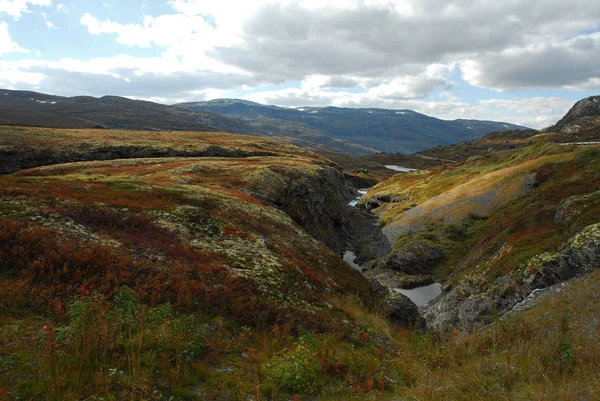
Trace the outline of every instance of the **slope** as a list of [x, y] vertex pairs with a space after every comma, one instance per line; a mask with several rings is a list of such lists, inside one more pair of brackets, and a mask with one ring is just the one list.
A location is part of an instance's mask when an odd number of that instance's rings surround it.
[[[113, 128], [133, 130], [152, 130], [207, 131], [274, 136], [269, 130], [259, 129], [239, 119], [226, 117], [212, 112], [200, 111], [192, 111], [186, 108], [124, 98], [113, 96], [106, 96], [99, 98], [80, 96], [70, 98], [23, 91], [0, 90], [0, 124], [68, 128]], [[277, 129], [278, 140], [311, 148], [336, 152], [365, 154], [374, 151], [366, 147], [330, 138], [316, 131], [306, 132], [291, 129]]]
[[574, 277], [587, 274], [600, 266], [600, 250], [598, 236], [600, 205], [597, 190], [600, 186], [600, 148], [596, 145], [579, 145], [549, 142], [550, 135], [525, 140], [529, 145], [508, 151], [475, 156], [461, 162], [408, 174], [398, 175], [376, 186], [361, 202], [380, 216], [384, 232], [394, 244], [394, 252], [373, 265], [368, 275], [380, 278], [393, 286], [418, 283], [433, 278], [445, 282], [445, 292], [422, 311], [430, 327], [441, 333], [446, 333], [454, 329], [467, 330], [490, 323], [494, 318], [515, 308], [532, 294]]
[[268, 131], [281, 136], [283, 130], [294, 129], [306, 132], [318, 132], [333, 138], [359, 144], [379, 151], [409, 153], [435, 146], [476, 139], [492, 131], [524, 128], [512, 124], [487, 121], [465, 120], [445, 121], [408, 110], [362, 109], [327, 107], [323, 108], [311, 107], [304, 107], [293, 109], [270, 106], [234, 99], [221, 99], [205, 102], [195, 102], [178, 104], [193, 110], [204, 110], [242, 119], [262, 131]]

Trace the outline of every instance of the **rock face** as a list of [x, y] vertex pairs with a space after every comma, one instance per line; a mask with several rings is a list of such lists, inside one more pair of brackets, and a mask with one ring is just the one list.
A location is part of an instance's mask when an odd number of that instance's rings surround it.
[[315, 174], [309, 173], [300, 175], [296, 172], [280, 169], [271, 169], [263, 174], [270, 176], [264, 182], [272, 182], [272, 185], [265, 185], [251, 194], [288, 214], [291, 218], [315, 238], [323, 242], [332, 249], [339, 253], [344, 250], [353, 249], [357, 255], [361, 263], [385, 255], [391, 251], [389, 244], [376, 223], [376, 217], [364, 210], [348, 206], [348, 201], [359, 195], [354, 187], [337, 168], [324, 165]]
[[562, 201], [557, 210], [554, 219], [554, 223], [564, 226], [569, 226], [577, 217], [586, 206], [595, 205], [600, 205], [600, 190], [589, 194], [572, 196]]
[[580, 125], [582, 119], [593, 117], [600, 117], [600, 96], [594, 96], [578, 101], [564, 117], [555, 125], [549, 128], [548, 131], [571, 133], [577, 132], [581, 128]]
[[517, 305], [525, 300], [536, 290], [550, 287], [575, 277], [589, 273], [600, 267], [600, 223], [587, 227], [568, 241], [560, 253], [543, 253], [531, 259], [521, 270], [524, 276], [520, 278], [502, 276], [489, 285], [487, 290], [481, 292], [477, 287], [464, 284], [459, 284], [422, 308], [421, 312], [429, 328], [443, 334], [452, 329], [464, 331], [469, 331], [478, 326], [484, 325], [491, 322], [495, 316], [499, 316], [511, 310]]
[[239, 149], [230, 149], [212, 145], [200, 150], [193, 151], [179, 150], [167, 147], [161, 148], [146, 146], [133, 146], [129, 145], [94, 147], [81, 144], [70, 149], [58, 152], [51, 150], [41, 150], [33, 149], [26, 151], [0, 147], [0, 174], [10, 174], [23, 169], [56, 164], [101, 160], [108, 160], [142, 158], [194, 157], [229, 157], [234, 158], [264, 156], [275, 156], [273, 152], [257, 151], [247, 151]]
[[390, 269], [408, 275], [427, 275], [432, 274], [436, 266], [444, 259], [444, 255], [441, 249], [428, 241], [419, 240], [410, 243], [402, 247], [397, 251], [390, 255], [381, 262], [379, 267]]
[[356, 207], [348, 209], [349, 223], [347, 229], [350, 234], [349, 243], [357, 256], [359, 264], [363, 264], [373, 259], [382, 257], [389, 254], [392, 250], [391, 246], [387, 238], [377, 224], [377, 217], [364, 209]]
[[291, 218], [315, 238], [323, 242], [338, 253], [343, 249], [350, 236], [347, 228], [349, 224], [349, 207], [347, 207], [347, 200], [355, 196], [356, 190], [344, 177], [343, 173], [334, 167], [322, 166], [315, 172], [300, 172], [296, 169], [280, 167], [265, 169], [259, 179], [261, 187], [256, 189], [252, 195], [288, 214]]
[[423, 327], [424, 325], [419, 313], [418, 307], [406, 296], [396, 291], [392, 290], [388, 287], [376, 280], [372, 280], [374, 293], [381, 301], [384, 312], [389, 319], [399, 324], [403, 327], [409, 328], [418, 327]]

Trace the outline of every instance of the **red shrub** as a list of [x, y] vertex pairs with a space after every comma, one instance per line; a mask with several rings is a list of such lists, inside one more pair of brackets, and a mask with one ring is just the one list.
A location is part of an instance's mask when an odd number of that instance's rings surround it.
[[[269, 328], [276, 324], [300, 322], [310, 327], [319, 327], [325, 325], [304, 311], [292, 308], [283, 308], [269, 302], [256, 290], [254, 282], [234, 276], [216, 259], [176, 242], [163, 246], [172, 257], [161, 263], [151, 262], [145, 258], [137, 257], [123, 245], [117, 247], [71, 237], [66, 237], [54, 229], [34, 227], [8, 220], [0, 220], [0, 268], [14, 276], [20, 276], [28, 289], [31, 303], [40, 307], [50, 308], [55, 312], [59, 301], [65, 303], [78, 293], [87, 294], [94, 290], [112, 297], [124, 285], [131, 286], [145, 303], [153, 305], [169, 302], [184, 310], [200, 310], [212, 315], [224, 315], [256, 327]], [[150, 236], [149, 245], [158, 238]]]

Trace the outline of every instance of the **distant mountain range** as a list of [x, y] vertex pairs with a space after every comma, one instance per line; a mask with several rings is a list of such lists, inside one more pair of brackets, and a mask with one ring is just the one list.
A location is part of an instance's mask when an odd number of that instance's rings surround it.
[[380, 151], [391, 152], [410, 153], [439, 145], [445, 145], [479, 138], [488, 133], [496, 131], [526, 129], [517, 125], [500, 122], [472, 120], [462, 120], [446, 121], [409, 110], [393, 110], [372, 108], [366, 109], [329, 107], [321, 108], [316, 107], [286, 108], [265, 105], [237, 99], [218, 99], [205, 102], [182, 103], [177, 105], [194, 110], [211, 111], [226, 116], [239, 118], [255, 127], [263, 133], [279, 135], [295, 131], [316, 132], [338, 139], [357, 144]]
[[112, 96], [97, 98], [86, 96], [64, 97], [26, 91], [0, 90], [0, 124], [9, 125], [26, 125], [65, 128], [89, 128], [98, 127], [143, 130], [178, 130], [223, 131], [246, 134], [258, 134], [255, 128], [240, 120], [226, 117], [212, 112], [202, 111], [194, 111], [184, 108]]
[[241, 134], [281, 137], [284, 141], [315, 150], [355, 155], [364, 155], [379, 152], [391, 152], [410, 153], [432, 147], [476, 139], [490, 132], [526, 128], [508, 123], [472, 120], [445, 121], [408, 110], [360, 109], [327, 107], [323, 108], [307, 107], [294, 109], [263, 105], [238, 99], [222, 99], [205, 102], [181, 103], [173, 106], [112, 96], [97, 98], [87, 96], [69, 97], [56, 96], [26, 91], [0, 90], [0, 125], [25, 125], [64, 128], [108, 128], [146, 130], [219, 131]]

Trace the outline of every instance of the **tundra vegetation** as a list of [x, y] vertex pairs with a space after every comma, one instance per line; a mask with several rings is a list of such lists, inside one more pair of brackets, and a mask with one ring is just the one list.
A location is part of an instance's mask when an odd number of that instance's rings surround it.
[[[600, 272], [572, 281], [558, 293], [542, 298], [524, 312], [490, 315], [488, 323], [464, 332], [451, 328], [441, 333], [397, 325], [386, 318], [369, 282], [320, 240], [328, 233], [320, 220], [301, 221], [286, 208], [286, 195], [295, 208], [302, 196], [311, 196], [311, 183], [341, 174], [331, 162], [311, 152], [263, 138], [213, 133], [153, 133], [101, 130], [65, 130], [13, 127], [0, 129], [0, 152], [12, 161], [31, 167], [0, 177], [0, 400], [291, 400], [405, 399], [422, 400], [533, 399], [590, 400], [600, 396]], [[443, 167], [396, 176], [376, 186], [363, 201], [386, 198], [375, 210], [397, 250], [415, 240], [432, 242], [445, 256], [430, 274], [454, 287], [465, 281], [482, 291], [498, 277], [510, 277], [515, 286], [537, 266], [532, 260], [554, 260], [568, 240], [585, 231], [571, 246], [584, 246], [597, 238], [600, 204], [600, 149], [550, 144], [543, 141], [511, 152], [478, 157]], [[44, 166], [44, 159], [70, 163]]]

